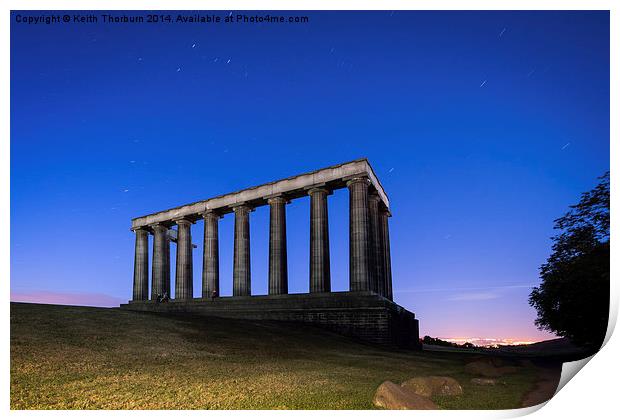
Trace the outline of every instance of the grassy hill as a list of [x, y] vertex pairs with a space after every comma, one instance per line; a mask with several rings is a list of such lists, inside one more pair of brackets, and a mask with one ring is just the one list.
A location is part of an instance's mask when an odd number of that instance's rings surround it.
[[579, 360], [593, 355], [593, 352], [587, 349], [576, 346], [567, 338], [559, 338], [555, 339], [543, 341], [526, 345], [501, 346], [497, 351], [507, 355], [511, 354], [527, 356], [533, 356], [531, 355], [542, 356], [548, 355], [565, 360]]
[[520, 407], [525, 394], [535, 386], [541, 370], [532, 364], [525, 364], [515, 373], [503, 377], [504, 386], [482, 387], [470, 384], [471, 375], [465, 373], [462, 367], [476, 355], [392, 350], [366, 345], [316, 328], [287, 324], [128, 312], [118, 309], [11, 303], [11, 378], [10, 401], [12, 409], [349, 409], [370, 409], [375, 388], [386, 379], [398, 383], [417, 375], [444, 375], [458, 379], [465, 393], [458, 397], [438, 397], [433, 400], [442, 408], [502, 409]]

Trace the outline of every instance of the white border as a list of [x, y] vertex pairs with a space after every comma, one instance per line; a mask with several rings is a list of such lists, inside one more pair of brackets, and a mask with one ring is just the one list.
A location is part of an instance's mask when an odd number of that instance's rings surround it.
[[[90, 0], [77, 2], [69, 0], [57, 1], [4, 0], [1, 6], [4, 12], [0, 24], [4, 64], [0, 70], [3, 92], [0, 108], [0, 119], [3, 135], [0, 144], [0, 194], [2, 201], [0, 208], [0, 217], [7, 222], [4, 229], [10, 229], [9, 216], [10, 184], [9, 172], [10, 162], [9, 92], [10, 84], [9, 66], [10, 54], [10, 10], [220, 10], [611, 10], [611, 81], [610, 116], [619, 116], [618, 98], [619, 56], [618, 33], [619, 19], [617, 2], [600, 0], [588, 1], [565, 0], [475, 1], [454, 0], [420, 1], [350, 1], [302, 0], [293, 2], [272, 0], [256, 1], [226, 1], [216, 0], [201, 2], [189, 0], [169, 1], [159, 0], [110, 0], [105, 2]], [[307, 419], [323, 415], [342, 417], [382, 418], [395, 417], [479, 419], [515, 417], [537, 411], [529, 418], [606, 418], [616, 410], [617, 386], [620, 372], [616, 355], [620, 354], [617, 336], [610, 338], [618, 314], [618, 286], [616, 280], [617, 269], [614, 260], [618, 262], [617, 253], [612, 245], [611, 286], [612, 304], [607, 344], [588, 364], [579, 375], [579, 379], [571, 381], [542, 410], [530, 409], [498, 411], [450, 411], [428, 412], [354, 411], [323, 412], [305, 411], [269, 412], [269, 416]], [[1, 387], [1, 396], [4, 410], [9, 411], [9, 306], [10, 286], [6, 279], [10, 279], [10, 247], [9, 236], [5, 234], [0, 241], [0, 263], [5, 301], [2, 305], [4, 345], [2, 349], [4, 377]], [[30, 418], [35, 416], [71, 418], [121, 416], [144, 419], [153, 417], [164, 418], [181, 414], [177, 412], [153, 411], [97, 411], [43, 412], [11, 411], [9, 416]], [[185, 411], [183, 416], [217, 419], [234, 417], [249, 418], [258, 415], [253, 412], [221, 412]], [[611, 142], [611, 167], [616, 168], [618, 156], [616, 143]], [[611, 119], [611, 139], [620, 139], [616, 117]], [[613, 207], [617, 204], [615, 182], [611, 182]], [[612, 231], [615, 231], [617, 217], [612, 211]]]

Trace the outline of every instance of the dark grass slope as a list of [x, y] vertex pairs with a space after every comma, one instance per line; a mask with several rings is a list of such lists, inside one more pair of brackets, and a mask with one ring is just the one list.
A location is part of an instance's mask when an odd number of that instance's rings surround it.
[[471, 375], [464, 373], [463, 366], [473, 355], [392, 350], [364, 344], [316, 328], [262, 321], [258, 322], [190, 316], [132, 312], [116, 309], [11, 303], [11, 409], [250, 409], [370, 409], [375, 388], [386, 379], [399, 383], [416, 375], [445, 375], [455, 377], [464, 387], [464, 396], [434, 400], [443, 408], [501, 409], [518, 408], [526, 392], [534, 387], [540, 370], [531, 364], [520, 368], [518, 372], [504, 377], [505, 386], [479, 387], [470, 384]]

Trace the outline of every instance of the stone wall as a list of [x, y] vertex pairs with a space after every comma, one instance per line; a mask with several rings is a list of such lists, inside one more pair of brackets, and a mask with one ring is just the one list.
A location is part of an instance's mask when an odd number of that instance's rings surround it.
[[407, 348], [419, 348], [419, 339], [418, 322], [414, 314], [391, 301], [372, 292], [333, 292], [327, 293], [224, 297], [213, 299], [195, 299], [183, 301], [172, 300], [166, 303], [156, 303], [152, 301], [131, 301], [127, 304], [121, 305], [122, 309], [139, 311], [192, 313], [229, 318], [260, 320], [270, 320], [307, 323], [320, 326], [338, 333], [372, 343]]

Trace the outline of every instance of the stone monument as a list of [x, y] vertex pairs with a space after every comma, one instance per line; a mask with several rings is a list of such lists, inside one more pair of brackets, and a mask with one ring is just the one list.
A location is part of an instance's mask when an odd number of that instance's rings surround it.
[[[360, 159], [170, 209], [133, 219], [131, 229], [135, 234], [135, 258], [132, 300], [120, 306], [127, 310], [166, 312], [188, 312], [221, 317], [310, 323], [369, 342], [409, 348], [419, 348], [418, 321], [412, 313], [393, 302], [392, 281], [388, 219], [391, 215], [388, 198], [367, 159]], [[286, 223], [286, 206], [291, 200], [310, 195], [310, 269], [308, 293], [288, 294], [288, 285]], [[331, 292], [328, 216], [328, 197], [334, 190], [347, 187], [349, 191], [349, 249], [349, 292]], [[251, 296], [250, 243], [250, 214], [254, 208], [264, 205], [270, 206], [268, 295]], [[218, 230], [219, 218], [234, 212], [234, 247], [233, 296], [223, 297], [217, 295], [220, 289]], [[204, 226], [202, 269], [202, 289], [199, 297], [194, 297], [191, 225], [201, 220]], [[171, 242], [176, 244], [176, 269], [173, 297], [171, 286], [170, 254]], [[152, 245], [151, 285], [149, 296], [149, 235], [153, 236]], [[166, 295], [174, 298], [160, 303], [157, 298]]]

